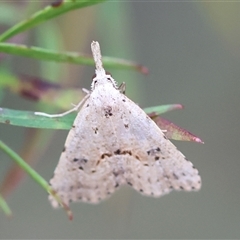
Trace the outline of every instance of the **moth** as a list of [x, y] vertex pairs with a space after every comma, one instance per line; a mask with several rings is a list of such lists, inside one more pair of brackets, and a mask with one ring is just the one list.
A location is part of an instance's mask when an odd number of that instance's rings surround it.
[[[166, 194], [174, 190], [195, 191], [201, 189], [201, 178], [197, 170], [193, 165], [166, 137], [164, 133], [146, 113], [136, 104], [124, 95], [124, 86], [118, 87], [116, 82], [110, 75], [106, 73], [102, 65], [100, 47], [98, 42], [92, 42], [91, 47], [94, 60], [96, 65], [95, 76], [92, 81], [91, 89], [83, 100], [71, 110], [63, 114], [77, 110], [78, 114], [67, 137], [65, 145], [53, 177], [50, 181], [50, 185], [67, 205], [71, 202], [80, 201], [92, 203], [97, 203], [105, 199], [110, 196], [123, 185], [129, 185], [137, 191], [144, 195], [158, 197]], [[57, 207], [59, 203], [51, 196], [48, 197], [53, 207]]]

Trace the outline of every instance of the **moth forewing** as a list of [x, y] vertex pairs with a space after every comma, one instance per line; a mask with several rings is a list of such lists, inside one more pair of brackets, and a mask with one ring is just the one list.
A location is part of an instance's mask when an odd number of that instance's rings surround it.
[[[65, 144], [64, 150], [61, 155], [53, 177], [50, 182], [53, 188], [67, 205], [72, 201], [82, 201], [96, 203], [108, 197], [123, 184], [127, 184], [131, 186], [136, 190], [145, 195], [154, 196], [158, 197], [170, 192], [172, 189], [189, 191], [194, 190], [199, 190], [201, 186], [201, 179], [197, 171], [193, 166], [184, 156], [165, 136], [161, 130], [145, 113], [141, 108], [129, 99], [118, 89], [114, 80], [110, 75], [107, 75], [102, 67], [100, 49], [97, 42], [93, 42], [91, 46], [96, 64], [96, 76], [93, 80], [92, 85], [92, 90], [77, 116], [70, 131]], [[58, 206], [57, 202], [50, 196], [50, 200], [53, 206]]]

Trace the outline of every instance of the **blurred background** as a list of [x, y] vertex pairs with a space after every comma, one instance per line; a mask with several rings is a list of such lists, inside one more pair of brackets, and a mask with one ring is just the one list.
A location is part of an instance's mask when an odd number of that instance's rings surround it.
[[[186, 106], [184, 110], [169, 113], [163, 116], [199, 136], [205, 143], [204, 145], [191, 142], [173, 142], [199, 170], [203, 182], [201, 191], [192, 193], [175, 192], [158, 199], [143, 196], [128, 187], [122, 188], [106, 201], [98, 205], [90, 205], [82, 202], [70, 205], [75, 218], [71, 223], [62, 209], [54, 210], [49, 204], [46, 192], [27, 175], [12, 192], [5, 191], [6, 199], [13, 212], [13, 216], [10, 220], [0, 211], [0, 238], [18, 239], [23, 238], [130, 238], [163, 238], [167, 239], [182, 238], [240, 238], [240, 149], [239, 145], [240, 123], [240, 109], [239, 105], [240, 95], [240, 3], [207, 2], [115, 1], [108, 2], [70, 12], [11, 39], [10, 41], [62, 51], [74, 51], [90, 54], [90, 44], [93, 39], [100, 42], [103, 55], [133, 60], [149, 68], [149, 75], [143, 75], [138, 72], [109, 69], [118, 83], [127, 82], [127, 96], [144, 107], [174, 103], [180, 103]], [[47, 180], [51, 178], [66, 138], [68, 132], [61, 130], [44, 130], [30, 129], [0, 124], [0, 138], [25, 159]], [[94, 71], [93, 67], [39, 61], [10, 55], [1, 55], [1, 65], [14, 74], [26, 74], [73, 86], [89, 88]], [[27, 18], [46, 4], [38, 3], [2, 3], [0, 5], [0, 15], [6, 14], [6, 21], [1, 23], [1, 32], [19, 21]], [[23, 110], [36, 111], [43, 110], [54, 113], [58, 110], [22, 98], [6, 90], [0, 90], [1, 107]], [[1, 165], [0, 170], [0, 181], [2, 185], [13, 161], [0, 150]]]

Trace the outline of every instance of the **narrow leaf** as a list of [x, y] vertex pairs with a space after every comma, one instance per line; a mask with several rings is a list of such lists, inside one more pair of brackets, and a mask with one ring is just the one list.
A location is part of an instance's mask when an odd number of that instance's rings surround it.
[[[0, 123], [4, 123], [6, 124], [24, 127], [34, 128], [55, 129], [62, 129], [69, 130], [71, 127], [75, 118], [77, 113], [72, 113], [64, 116], [60, 118], [51, 118], [43, 116], [35, 115], [35, 113], [30, 111], [25, 111], [15, 110], [4, 108], [0, 108]], [[146, 109], [155, 109], [157, 113], [166, 111], [166, 109], [170, 109], [170, 107], [168, 106], [173, 106], [175, 105], [163, 105], [163, 108], [160, 107], [162, 106], [150, 108]]]
[[27, 19], [15, 25], [0, 35], [0, 42], [2, 42], [21, 32], [26, 31], [26, 30], [34, 27], [41, 23], [65, 13], [70, 11], [73, 10], [85, 7], [106, 1], [107, 0], [99, 0], [95, 1], [91, 0], [66, 0], [59, 2], [59, 4], [54, 3], [37, 12]]
[[[62, 129], [69, 130], [72, 125], [77, 113], [71, 113], [60, 118], [51, 118], [43, 116], [36, 115], [34, 112], [13, 110], [4, 108], [0, 108], [0, 123], [2, 123], [19, 126], [26, 127], [36, 128], [55, 129]], [[162, 130], [166, 130], [166, 136], [171, 139], [185, 141], [193, 141], [203, 143], [203, 141], [199, 138], [185, 129], [181, 128], [167, 120], [162, 118], [154, 113], [150, 113], [152, 114], [148, 114]], [[161, 106], [158, 107], [161, 109]]]
[[178, 140], [183, 141], [192, 141], [200, 143], [204, 143], [202, 140], [195, 135], [184, 129], [179, 127], [171, 122], [159, 116], [155, 117], [153, 119], [157, 125], [158, 125], [161, 130], [165, 130], [166, 131], [165, 135], [170, 139]]
[[144, 109], [144, 110], [147, 114], [152, 115], [157, 115], [165, 113], [169, 111], [175, 110], [178, 109], [183, 109], [183, 105], [179, 104], [167, 104], [169, 105], [165, 105], [150, 107]]
[[2, 196], [0, 194], [0, 209], [1, 207], [3, 211], [8, 217], [12, 216], [12, 214], [11, 210], [6, 202]]
[[[93, 66], [94, 62], [92, 56], [75, 52], [62, 52], [62, 53], [55, 51], [47, 49], [36, 47], [29, 47], [25, 45], [6, 43], [0, 43], [0, 52], [5, 53], [17, 55], [25, 57], [35, 58], [36, 59], [48, 61], [63, 62], [68, 63], [88, 65]], [[122, 59], [109, 57], [103, 57], [102, 59], [105, 67], [117, 69], [126, 69], [139, 71], [144, 74], [148, 73], [148, 69], [145, 67], [134, 62]]]
[[5, 108], [0, 108], [0, 123], [3, 123], [17, 126], [34, 128], [55, 129], [66, 129], [66, 130], [70, 129], [74, 120], [76, 116], [76, 114], [72, 113], [60, 118], [52, 118], [41, 116], [35, 115], [34, 112], [29, 111], [25, 111], [13, 110]]

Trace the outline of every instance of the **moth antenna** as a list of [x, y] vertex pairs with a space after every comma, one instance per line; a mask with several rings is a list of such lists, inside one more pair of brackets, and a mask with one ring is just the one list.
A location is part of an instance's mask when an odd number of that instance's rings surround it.
[[102, 75], [102, 76], [106, 75], [105, 71], [103, 67], [102, 60], [101, 52], [99, 43], [94, 41], [93, 41], [91, 45], [91, 48], [93, 56], [95, 63], [96, 69], [95, 71], [97, 76]]

